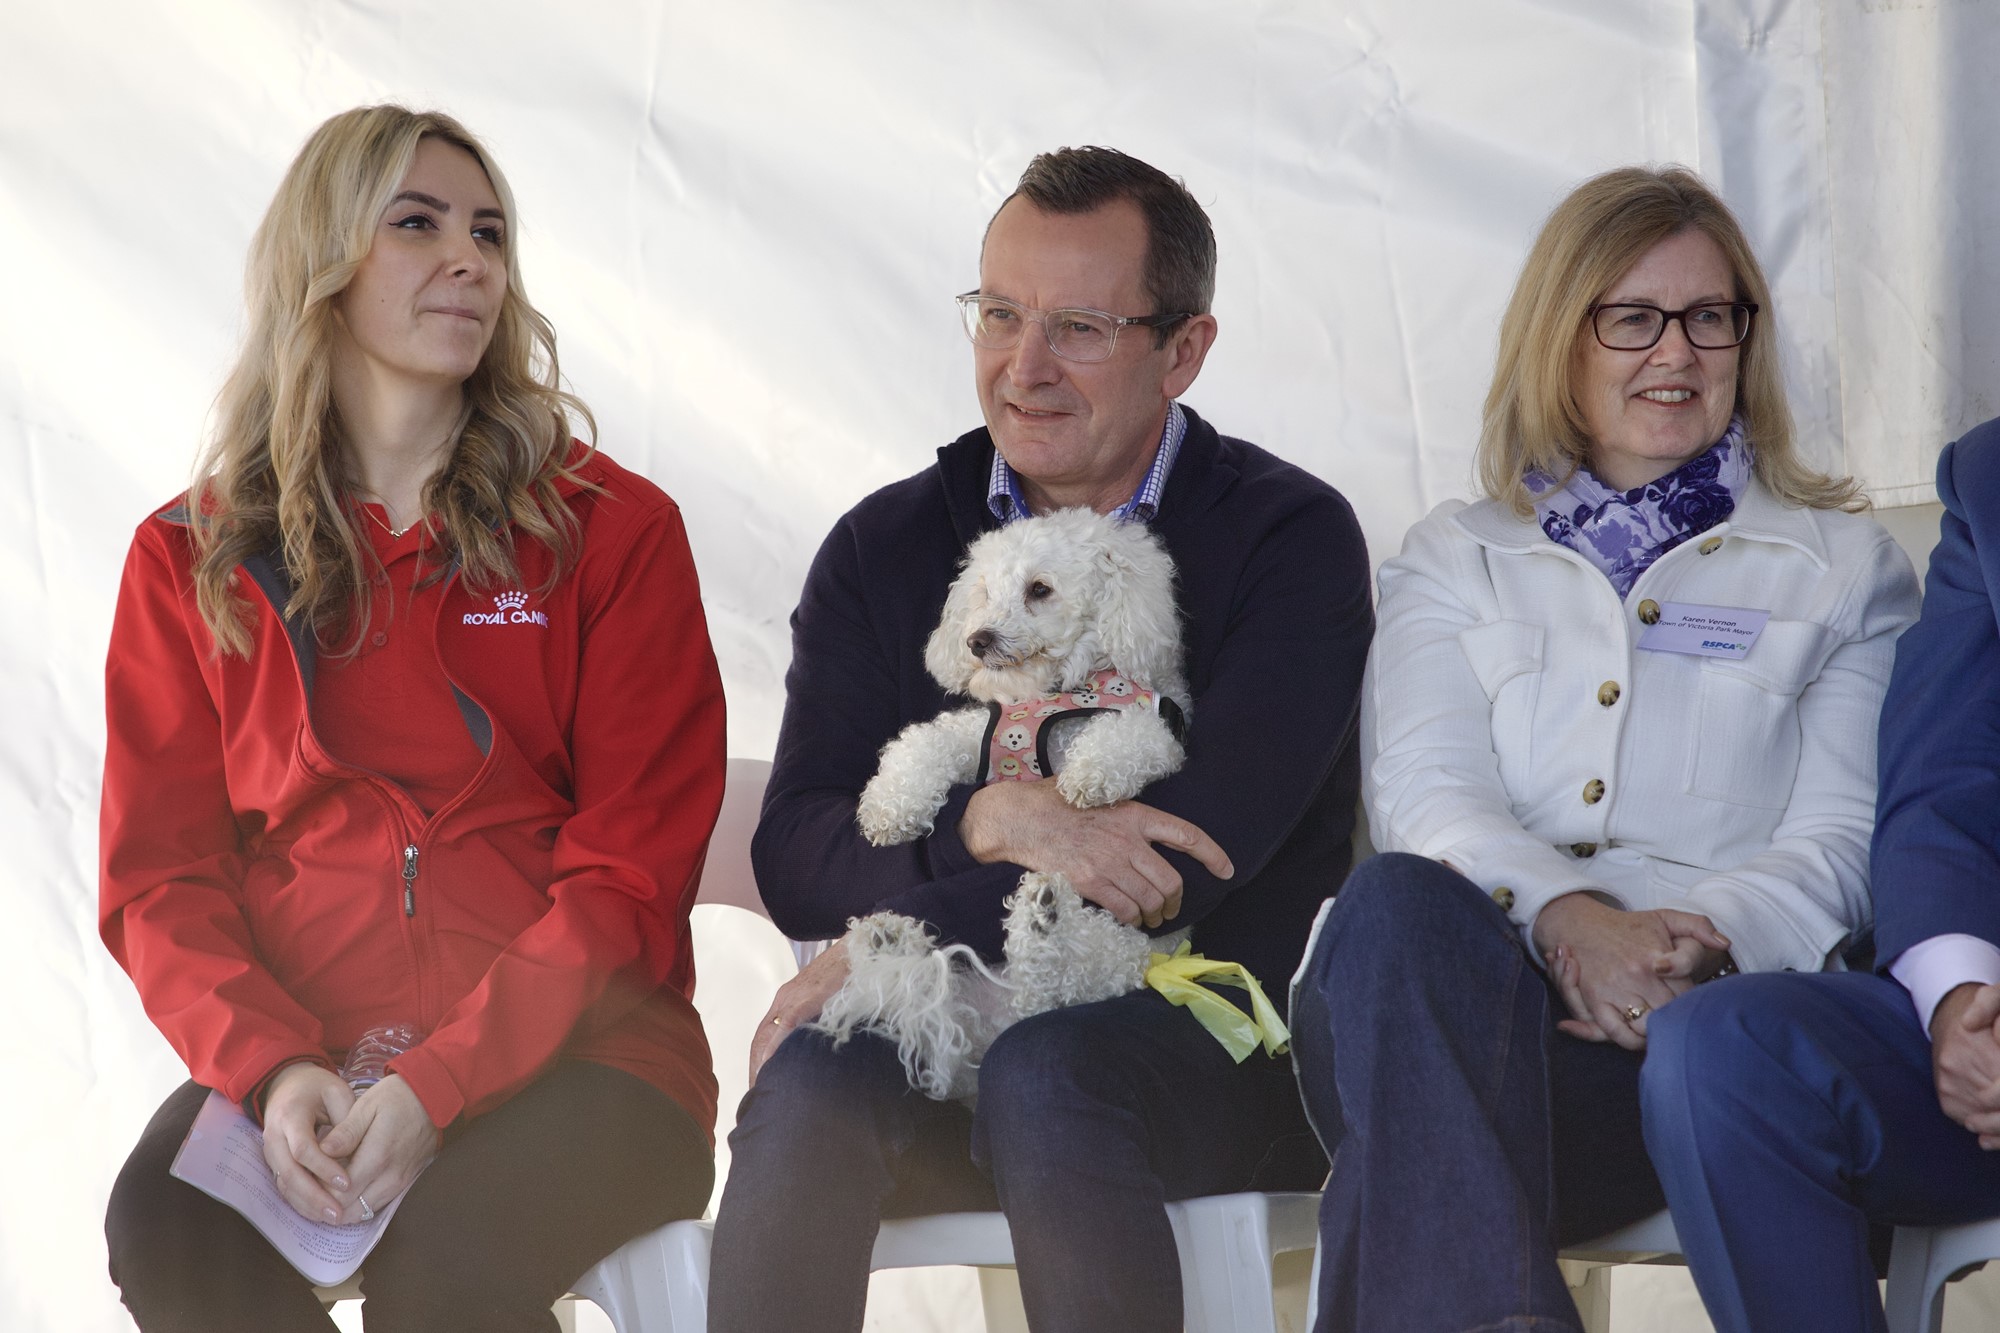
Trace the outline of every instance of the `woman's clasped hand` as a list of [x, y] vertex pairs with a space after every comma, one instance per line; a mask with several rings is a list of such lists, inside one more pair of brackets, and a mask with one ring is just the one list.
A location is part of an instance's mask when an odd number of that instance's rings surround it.
[[270, 1083], [264, 1109], [264, 1155], [285, 1200], [303, 1216], [342, 1225], [372, 1220], [374, 1212], [398, 1198], [436, 1153], [443, 1139], [407, 1082], [392, 1074], [357, 1095], [337, 1074], [315, 1064], [299, 1063], [282, 1070]]
[[1620, 910], [1582, 892], [1554, 899], [1538, 916], [1532, 933], [1552, 979], [1557, 983], [1570, 1016], [1556, 1024], [1562, 1031], [1585, 1040], [1610, 1041], [1634, 1051], [1644, 1048], [1646, 1016], [1723, 968], [1731, 945], [1706, 916], [1676, 909]]

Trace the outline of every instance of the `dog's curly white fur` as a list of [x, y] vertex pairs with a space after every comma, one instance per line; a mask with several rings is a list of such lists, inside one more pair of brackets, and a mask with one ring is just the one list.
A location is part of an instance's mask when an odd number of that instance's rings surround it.
[[[1144, 527], [1073, 508], [1016, 522], [974, 541], [925, 650], [925, 665], [945, 689], [978, 702], [907, 728], [885, 746], [856, 811], [860, 829], [877, 846], [906, 842], [929, 833], [951, 786], [976, 779], [992, 703], [1011, 704], [1075, 690], [1108, 668], [1189, 710], [1170, 556]], [[961, 944], [940, 950], [919, 922], [891, 912], [854, 920], [847, 936], [850, 978], [824, 1008], [816, 1026], [841, 1040], [863, 1028], [894, 1037], [912, 1084], [937, 1099], [970, 1096], [982, 1054], [1008, 1022], [1056, 1007], [1108, 998], [1139, 987], [1151, 951], [1173, 947], [1179, 936], [1155, 940], [1084, 901], [1060, 874], [1029, 873], [1007, 903], [1005, 966], [995, 972]], [[1185, 751], [1156, 707], [1131, 707], [1057, 727], [1050, 738], [1055, 783], [1067, 803], [1086, 808], [1128, 799], [1181, 766]]]

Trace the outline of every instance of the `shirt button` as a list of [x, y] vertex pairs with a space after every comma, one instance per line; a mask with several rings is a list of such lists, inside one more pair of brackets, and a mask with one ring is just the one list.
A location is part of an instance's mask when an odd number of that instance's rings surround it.
[[387, 639], [386, 633], [378, 631], [371, 636], [371, 641], [374, 646], [379, 648], [386, 645]]
[[1660, 609], [1658, 603], [1651, 599], [1644, 599], [1637, 608], [1637, 615], [1641, 623], [1649, 626], [1657, 623], [1660, 617]]
[[1591, 842], [1579, 842], [1570, 845], [1570, 849], [1573, 855], [1580, 859], [1592, 858], [1598, 849], [1598, 844]]
[[1597, 693], [1598, 702], [1603, 706], [1608, 708], [1616, 704], [1621, 696], [1620, 686], [1614, 681], [1606, 681], [1600, 687]]
[[1719, 537], [1712, 537], [1700, 543], [1699, 550], [1700, 554], [1705, 555], [1712, 554], [1723, 546], [1723, 539]]
[[1593, 805], [1599, 802], [1605, 794], [1606, 789], [1604, 781], [1597, 779], [1592, 779], [1583, 786], [1582, 797], [1585, 804]]
[[1494, 889], [1490, 896], [1492, 900], [1501, 910], [1510, 912], [1513, 908], [1515, 903], [1515, 895], [1510, 888], [1502, 886]]

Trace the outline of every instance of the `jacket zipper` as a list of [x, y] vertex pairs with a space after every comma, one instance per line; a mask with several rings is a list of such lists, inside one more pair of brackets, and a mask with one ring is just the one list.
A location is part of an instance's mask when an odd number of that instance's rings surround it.
[[416, 909], [415, 884], [418, 872], [419, 849], [413, 841], [405, 846], [402, 853], [403, 905], [406, 917], [414, 917]]

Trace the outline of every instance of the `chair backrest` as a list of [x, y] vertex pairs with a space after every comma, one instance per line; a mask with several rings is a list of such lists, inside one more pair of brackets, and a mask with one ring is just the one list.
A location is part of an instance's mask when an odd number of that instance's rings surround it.
[[[744, 758], [729, 758], [724, 799], [698, 889], [696, 904], [717, 904], [737, 907], [768, 919], [770, 915], [758, 891], [750, 857], [750, 840], [756, 828], [771, 767], [769, 761]], [[827, 947], [828, 941], [791, 941], [796, 966], [801, 969]]]
[[724, 798], [698, 887], [696, 903], [731, 905], [770, 919], [756, 886], [749, 850], [772, 765], [764, 759], [729, 758]]

